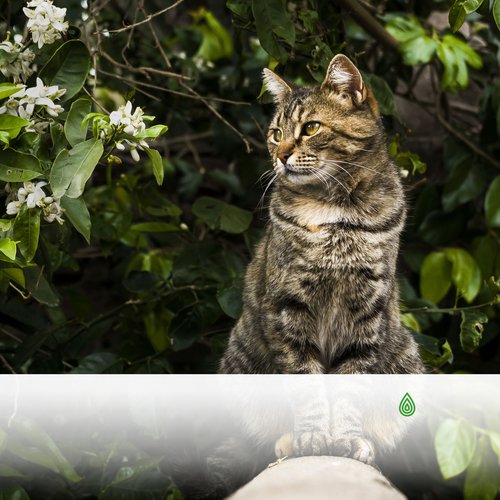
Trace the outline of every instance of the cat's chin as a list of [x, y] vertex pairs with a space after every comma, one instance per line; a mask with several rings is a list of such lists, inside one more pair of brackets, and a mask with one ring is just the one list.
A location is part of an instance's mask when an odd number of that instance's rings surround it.
[[293, 167], [285, 166], [282, 173], [283, 177], [288, 181], [295, 184], [309, 184], [313, 183], [318, 180], [318, 176], [314, 174], [314, 170], [309, 168], [299, 167]]

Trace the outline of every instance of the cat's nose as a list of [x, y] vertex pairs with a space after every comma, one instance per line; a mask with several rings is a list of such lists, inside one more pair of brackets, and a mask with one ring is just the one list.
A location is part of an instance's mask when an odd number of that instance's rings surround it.
[[293, 151], [289, 150], [285, 150], [287, 151], [282, 151], [277, 153], [277, 157], [280, 159], [283, 164], [286, 164], [287, 161], [293, 153]]

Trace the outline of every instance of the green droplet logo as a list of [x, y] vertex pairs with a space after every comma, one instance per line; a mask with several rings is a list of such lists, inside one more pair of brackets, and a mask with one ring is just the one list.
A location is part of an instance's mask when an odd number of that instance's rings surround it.
[[415, 403], [414, 402], [409, 393], [407, 392], [403, 397], [400, 403], [399, 407], [399, 411], [403, 416], [407, 417], [411, 416], [415, 413], [416, 409]]

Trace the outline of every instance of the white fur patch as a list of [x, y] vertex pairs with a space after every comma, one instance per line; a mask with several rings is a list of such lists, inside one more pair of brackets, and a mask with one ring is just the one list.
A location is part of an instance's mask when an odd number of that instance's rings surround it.
[[334, 66], [330, 74], [330, 81], [335, 85], [344, 86], [349, 85], [352, 80], [352, 74], [346, 71], [340, 69]]
[[263, 80], [266, 87], [266, 90], [274, 96], [276, 100], [282, 100], [287, 94], [291, 92], [291, 89], [285, 81], [281, 79], [278, 75], [275, 74], [270, 70], [266, 68], [263, 71]]

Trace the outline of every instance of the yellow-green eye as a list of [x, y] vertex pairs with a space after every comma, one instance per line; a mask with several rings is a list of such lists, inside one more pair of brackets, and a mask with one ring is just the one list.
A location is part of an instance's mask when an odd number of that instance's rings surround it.
[[320, 127], [320, 123], [318, 122], [308, 122], [303, 126], [302, 133], [304, 135], [311, 136], [318, 132], [318, 131]]
[[283, 134], [281, 130], [279, 129], [275, 129], [273, 135], [273, 137], [274, 141], [279, 142], [281, 142], [282, 138], [283, 138]]

